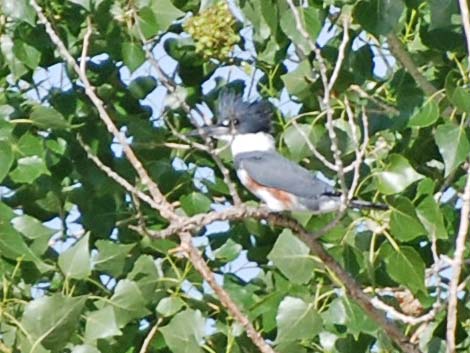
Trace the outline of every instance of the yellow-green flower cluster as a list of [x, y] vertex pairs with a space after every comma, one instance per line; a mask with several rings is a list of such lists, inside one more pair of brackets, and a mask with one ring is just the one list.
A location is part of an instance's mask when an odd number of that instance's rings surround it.
[[196, 45], [196, 51], [202, 55], [206, 59], [213, 58], [222, 61], [226, 61], [233, 47], [241, 39], [234, 29], [235, 19], [226, 2], [222, 1], [201, 12], [200, 14], [189, 19], [184, 26], [185, 31], [193, 37]]

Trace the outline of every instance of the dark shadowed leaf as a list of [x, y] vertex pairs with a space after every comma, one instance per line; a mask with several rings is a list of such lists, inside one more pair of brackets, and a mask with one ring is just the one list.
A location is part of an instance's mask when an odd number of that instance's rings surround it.
[[14, 160], [14, 158], [12, 150], [11, 145], [9, 142], [5, 141], [0, 141], [0, 182], [3, 181], [3, 180], [8, 173], [12, 164]]
[[368, 0], [364, 1], [360, 1], [354, 8], [353, 17], [355, 21], [362, 25], [364, 29], [376, 35], [385, 35], [392, 31], [397, 24], [402, 13], [405, 7], [402, 0]]

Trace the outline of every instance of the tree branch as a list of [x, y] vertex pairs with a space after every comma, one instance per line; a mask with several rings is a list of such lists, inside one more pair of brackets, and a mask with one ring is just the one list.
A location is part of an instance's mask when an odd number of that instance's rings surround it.
[[[462, 22], [464, 29], [466, 40], [467, 50], [468, 54], [467, 56], [469, 68], [470, 68], [470, 16], [469, 12], [468, 1], [466, 0], [459, 0], [459, 4], [460, 10], [462, 17]], [[470, 72], [469, 74], [469, 80], [470, 78]]]

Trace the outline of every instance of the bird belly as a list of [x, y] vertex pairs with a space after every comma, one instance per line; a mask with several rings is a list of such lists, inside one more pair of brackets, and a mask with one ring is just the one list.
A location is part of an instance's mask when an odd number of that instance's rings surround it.
[[277, 212], [287, 210], [294, 210], [299, 209], [298, 201], [296, 196], [285, 191], [264, 186], [258, 183], [250, 177], [246, 171], [242, 169], [237, 170], [237, 174], [242, 184], [251, 192], [260, 199], [267, 205], [270, 210]]

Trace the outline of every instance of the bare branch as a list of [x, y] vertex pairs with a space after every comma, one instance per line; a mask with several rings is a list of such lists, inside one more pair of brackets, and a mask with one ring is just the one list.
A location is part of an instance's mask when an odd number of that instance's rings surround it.
[[213, 274], [205, 261], [196, 248], [192, 244], [192, 238], [189, 232], [180, 232], [181, 248], [186, 254], [195, 268], [203, 277], [216, 294], [222, 304], [229, 312], [244, 328], [248, 336], [262, 353], [276, 353], [273, 349], [254, 328], [247, 317], [239, 309], [225, 290], [217, 283]]
[[349, 40], [349, 22], [350, 20], [348, 16], [343, 16], [343, 36], [342, 41], [339, 47], [338, 57], [337, 58], [334, 69], [330, 77], [328, 87], [329, 91], [331, 91], [337, 79], [342, 65], [345, 57], [346, 50]]
[[416, 65], [408, 52], [398, 38], [394, 32], [390, 32], [387, 36], [387, 39], [389, 46], [390, 51], [409, 73], [413, 78], [426, 95], [431, 96], [437, 94], [438, 90], [427, 80]]
[[460, 214], [460, 221], [459, 228], [456, 240], [455, 250], [451, 268], [452, 270], [452, 274], [449, 286], [449, 293], [447, 319], [446, 339], [447, 343], [447, 353], [455, 353], [456, 349], [455, 344], [455, 339], [457, 319], [458, 285], [463, 263], [464, 252], [465, 248], [465, 243], [469, 228], [470, 204], [470, 167], [467, 165], [467, 179], [462, 200], [462, 206]]
[[158, 206], [158, 210], [163, 217], [172, 220], [178, 220], [180, 217], [174, 212], [173, 207], [165, 198], [150, 177], [140, 161], [135, 154], [127, 142], [125, 136], [121, 133], [112, 120], [105, 108], [102, 100], [97, 96], [93, 87], [90, 83], [86, 75], [81, 70], [77, 63], [65, 46], [63, 42], [55, 32], [50, 23], [44, 14], [42, 8], [37, 4], [36, 0], [30, 0], [30, 3], [36, 12], [40, 23], [44, 25], [47, 33], [52, 41], [55, 45], [61, 57], [71, 66], [78, 76], [80, 80], [84, 85], [85, 93], [89, 98], [98, 111], [100, 119], [104, 122], [108, 130], [117, 140], [122, 147], [125, 155], [139, 176], [143, 185], [147, 187], [154, 201]]

